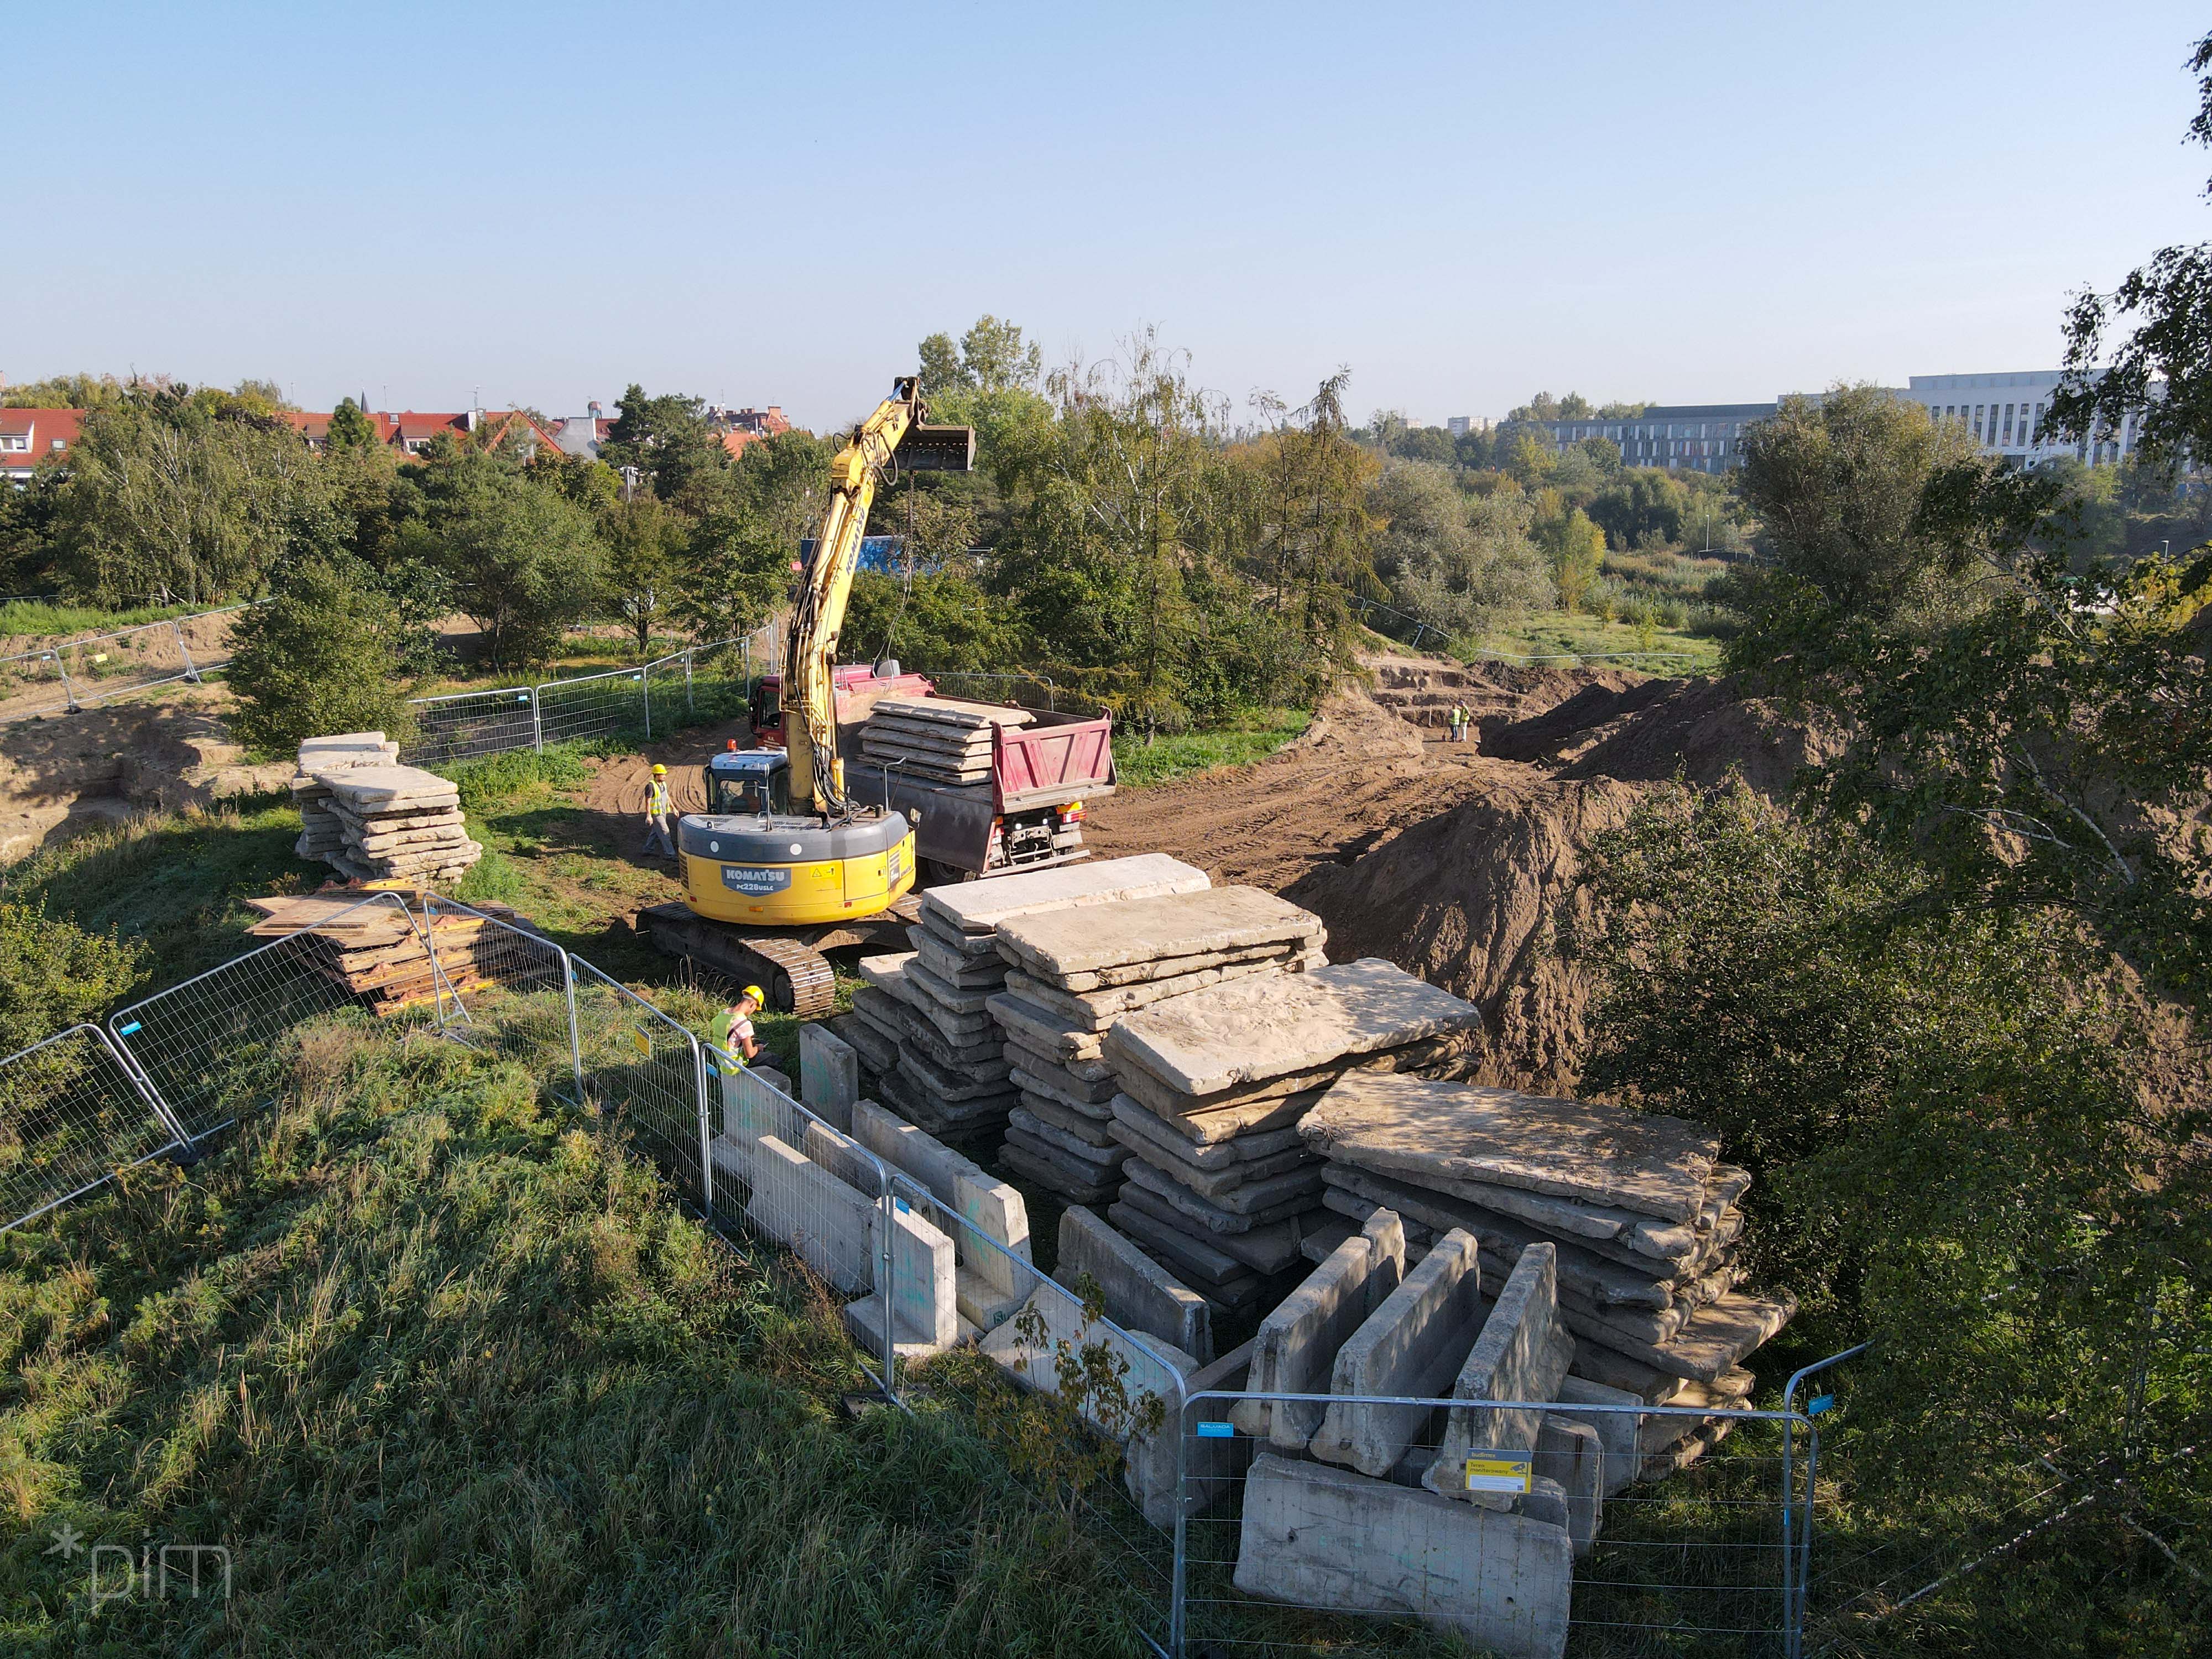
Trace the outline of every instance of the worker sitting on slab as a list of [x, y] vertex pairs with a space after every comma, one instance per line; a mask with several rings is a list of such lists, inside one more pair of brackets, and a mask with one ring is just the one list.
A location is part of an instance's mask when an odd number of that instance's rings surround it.
[[756, 1038], [751, 1016], [763, 1007], [765, 997], [758, 986], [748, 986], [743, 989], [737, 1002], [718, 1014], [709, 1028], [714, 1044], [742, 1065], [757, 1057], [761, 1046]]
[[665, 856], [674, 860], [677, 853], [670, 823], [672, 803], [666, 783], [666, 769], [662, 763], [653, 765], [645, 811], [648, 828], [644, 851], [646, 856], [653, 856], [657, 846]]

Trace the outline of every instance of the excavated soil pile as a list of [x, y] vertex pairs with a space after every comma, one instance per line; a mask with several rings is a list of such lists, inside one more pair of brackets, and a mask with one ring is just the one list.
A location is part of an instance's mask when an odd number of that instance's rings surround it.
[[[1377, 686], [1338, 693], [1300, 740], [1257, 764], [1121, 794], [1094, 807], [1086, 837], [1103, 856], [1159, 849], [1204, 867], [1217, 883], [1245, 882], [1279, 892], [1323, 918], [1332, 961], [1379, 956], [1480, 1006], [1487, 1018], [1472, 1079], [1544, 1092], [1571, 1093], [1586, 1044], [1589, 976], [1555, 947], [1562, 927], [1589, 919], [1582, 862], [1594, 838], [1620, 824], [1652, 787], [1679, 776], [1709, 785], [1736, 768], [1756, 789], [1778, 793], [1803, 763], [1831, 758], [1840, 744], [1832, 727], [1806, 727], [1730, 681], [1650, 679], [1631, 672], [1457, 665], [1396, 656], [1370, 659]], [[1445, 714], [1455, 702], [1471, 709], [1477, 738], [1464, 744], [1444, 740]]]

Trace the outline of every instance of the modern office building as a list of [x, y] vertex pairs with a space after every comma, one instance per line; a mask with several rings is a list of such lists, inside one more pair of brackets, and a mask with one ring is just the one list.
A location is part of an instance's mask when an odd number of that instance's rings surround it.
[[[2139, 417], [2130, 415], [2118, 430], [2092, 441], [2054, 441], [2045, 428], [2050, 402], [2063, 375], [2057, 369], [1994, 374], [1911, 376], [1907, 387], [1890, 389], [1893, 395], [1920, 403], [1936, 418], [1960, 422], [1970, 431], [1982, 451], [2027, 466], [2069, 453], [2092, 465], [2112, 465], [2132, 454], [2139, 439]], [[1717, 405], [1653, 405], [1635, 420], [1589, 418], [1542, 422], [1560, 453], [1587, 438], [1602, 435], [1619, 445], [1626, 465], [1717, 472], [1739, 465], [1746, 428], [1778, 412], [1778, 401], [1767, 403]]]
[[1589, 437], [1605, 437], [1619, 446], [1626, 465], [1719, 472], [1738, 465], [1745, 428], [1777, 412], [1778, 402], [1759, 404], [1649, 406], [1639, 416], [1546, 422], [1538, 423], [1549, 429], [1560, 453]]

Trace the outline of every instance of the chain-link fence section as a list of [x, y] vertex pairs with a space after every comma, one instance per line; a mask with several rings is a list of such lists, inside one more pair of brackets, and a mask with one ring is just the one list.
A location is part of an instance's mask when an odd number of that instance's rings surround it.
[[398, 951], [420, 950], [420, 930], [399, 893], [374, 894], [301, 932], [288, 935], [111, 1015], [106, 1026], [117, 1046], [191, 1140], [202, 1139], [272, 1098], [282, 1074], [283, 1039], [309, 1018], [363, 1008], [363, 998], [338, 960], [352, 935], [367, 926], [401, 934]]
[[0, 659], [0, 722], [94, 706], [129, 693], [176, 682], [199, 679], [204, 673], [229, 662], [229, 618], [249, 607], [238, 605], [59, 642]]
[[745, 637], [687, 647], [640, 665], [530, 684], [413, 699], [415, 732], [401, 746], [404, 763], [432, 767], [544, 745], [635, 732], [650, 740], [657, 723], [664, 734], [701, 719], [726, 718], [744, 712], [753, 678], [769, 670], [780, 629], [773, 623]]
[[714, 1208], [710, 1124], [702, 1045], [693, 1033], [644, 999], [583, 960], [571, 957], [575, 1013], [574, 1048], [586, 1104], [603, 1112], [612, 1127], [661, 1170], [682, 1198], [709, 1214]]
[[179, 1127], [149, 1093], [103, 1030], [83, 1024], [0, 1060], [0, 1231], [21, 1224], [106, 1182], [115, 1173], [179, 1146], [183, 1138]]
[[418, 920], [434, 966], [434, 1017], [440, 1032], [472, 1048], [512, 1058], [541, 1078], [571, 1077], [579, 1101], [586, 1087], [578, 1034], [572, 961], [560, 946], [541, 934], [428, 891], [421, 897]]
[[1042, 675], [956, 671], [942, 672], [925, 668], [919, 668], [930, 680], [939, 697], [997, 704], [1006, 704], [1054, 711], [1063, 693], [1052, 679]]
[[433, 767], [520, 750], [542, 747], [538, 702], [533, 687], [518, 686], [417, 699], [410, 705], [416, 716], [415, 732], [403, 745], [402, 760], [406, 764]]

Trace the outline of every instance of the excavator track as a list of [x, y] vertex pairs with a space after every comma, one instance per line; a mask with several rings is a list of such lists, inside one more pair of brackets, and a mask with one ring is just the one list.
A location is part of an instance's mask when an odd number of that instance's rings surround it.
[[829, 961], [816, 950], [791, 939], [753, 936], [736, 940], [737, 949], [758, 959], [765, 970], [759, 975], [761, 988], [768, 993], [770, 1008], [805, 1019], [814, 1019], [830, 1013], [835, 1008], [836, 990], [833, 969]]

